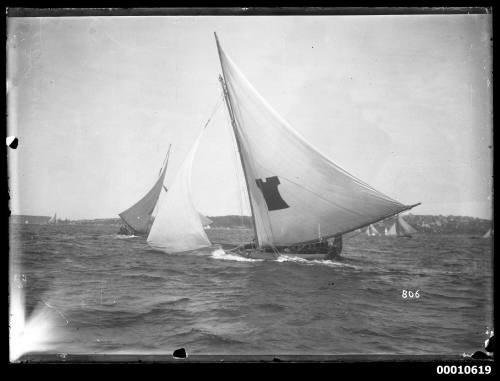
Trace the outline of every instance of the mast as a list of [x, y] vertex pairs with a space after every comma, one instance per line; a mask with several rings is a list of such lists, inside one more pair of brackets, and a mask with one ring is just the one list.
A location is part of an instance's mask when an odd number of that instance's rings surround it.
[[248, 178], [243, 157], [241, 154], [241, 148], [237, 130], [236, 128], [236, 124], [232, 110], [229, 95], [223, 77], [219, 75], [219, 80], [220, 80], [224, 95], [225, 102], [230, 116], [232, 128], [234, 133], [240, 159], [245, 179], [245, 183], [247, 190], [252, 216], [252, 223], [255, 235], [257, 242], [257, 246], [260, 246], [259, 240], [256, 227], [254, 210], [249, 187]]
[[235, 138], [237, 145], [239, 155], [245, 179], [245, 182], [247, 189], [252, 216], [252, 222], [256, 240], [258, 246], [260, 246], [259, 238], [257, 233], [254, 210], [249, 186], [249, 182], [243, 157], [241, 154], [241, 148], [240, 141], [237, 129], [236, 122], [232, 109], [232, 104], [230, 96], [226, 86], [223, 65], [222, 67], [221, 50], [218, 38], [214, 31], [217, 47], [218, 53], [221, 65], [222, 72], [222, 76], [219, 74], [219, 80], [221, 84], [223, 91], [225, 101], [230, 117], [232, 127]]

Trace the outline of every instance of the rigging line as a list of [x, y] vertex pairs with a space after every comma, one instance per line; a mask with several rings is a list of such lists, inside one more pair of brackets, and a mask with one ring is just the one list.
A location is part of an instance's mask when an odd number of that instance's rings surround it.
[[[219, 74], [219, 78], [224, 95], [224, 98], [226, 102], [227, 109], [231, 119], [231, 125], [233, 129], [233, 133], [235, 136], [236, 143], [240, 152], [239, 158], [241, 163], [242, 168], [249, 197], [248, 198], [252, 215], [252, 221], [255, 238], [257, 245], [260, 245], [259, 234], [257, 230], [256, 217], [253, 204], [252, 198], [250, 192], [250, 183], [248, 177], [246, 165], [250, 165], [246, 161], [246, 159], [242, 153], [242, 149], [240, 145], [238, 128], [234, 111], [229, 92], [224, 79], [224, 68], [221, 60], [221, 67], [223, 72], [223, 76], [220, 75]], [[219, 58], [221, 58], [220, 54], [221, 52], [219, 44], [216, 36], [217, 45], [219, 54]]]
[[[254, 226], [256, 219], [259, 218], [260, 223], [268, 237], [270, 236], [274, 241], [274, 238], [271, 226], [271, 222], [269, 216], [265, 222], [263, 216], [260, 212], [258, 217], [256, 215], [252, 206], [252, 198], [250, 186], [251, 185], [247, 184], [249, 200], [252, 210], [252, 214], [254, 221]], [[241, 115], [242, 113], [239, 102], [235, 102], [235, 104], [231, 104], [234, 119], [236, 127], [239, 137], [242, 141], [248, 142], [249, 140], [245, 133], [244, 129], [241, 129], [237, 120], [237, 115]], [[255, 155], [253, 153], [252, 144], [245, 144], [244, 149], [247, 154], [245, 160], [246, 165], [248, 165], [252, 173], [256, 174], [254, 159]], [[255, 231], [257, 243], [259, 242], [257, 229], [255, 225]], [[226, 90], [229, 96], [229, 85], [226, 84]], [[235, 139], [237, 139], [236, 134], [235, 130]], [[240, 149], [240, 156], [242, 153]], [[252, 183], [252, 186], [256, 185]], [[246, 181], [248, 180], [246, 177]]]
[[[234, 149], [233, 151], [235, 159], [235, 163], [234, 167], [236, 178], [238, 182], [238, 188], [240, 212], [240, 222], [243, 226], [243, 206], [246, 195], [246, 190], [245, 192], [246, 187], [242, 184], [238, 163], [242, 164], [241, 163], [239, 157], [240, 154], [236, 140], [236, 138], [231, 128], [231, 119], [229, 113], [224, 113], [225, 116], [228, 123], [227, 125], [229, 130]], [[250, 195], [247, 196], [250, 197]]]
[[[234, 149], [233, 152], [236, 160], [234, 168], [239, 187], [240, 205], [240, 214], [242, 217], [243, 211], [243, 206], [245, 195], [244, 187], [240, 186], [242, 185], [240, 174], [238, 170], [238, 163], [240, 163], [239, 156], [241, 154], [238, 149], [236, 138], [231, 128], [231, 122], [230, 115], [224, 113], [228, 122], [228, 127], [233, 144]], [[242, 223], [242, 218], [241, 221]]]
[[[244, 201], [245, 198], [249, 202], [252, 215], [254, 231], [255, 237], [254, 238], [257, 244], [259, 240], [256, 225], [256, 220], [257, 216], [254, 212], [252, 201], [252, 196], [250, 190], [246, 173], [245, 165], [252, 166], [250, 162], [243, 163], [243, 155], [242, 148], [239, 144], [237, 134], [241, 135], [242, 131], [237, 131], [238, 129], [233, 107], [228, 100], [228, 106], [226, 115], [229, 119], [229, 126], [232, 126], [231, 134], [235, 149], [236, 161], [240, 163], [243, 173], [245, 181], [245, 186], [240, 188], [240, 196], [242, 199], [240, 205], [241, 215]], [[220, 77], [223, 90], [223, 96], [228, 91], [226, 85], [223, 81], [222, 77]], [[240, 179], [239, 174], [237, 176], [239, 181]], [[236, 171], [238, 168], [236, 166]]]
[[[241, 186], [240, 189], [240, 195], [241, 199], [240, 208], [241, 208], [240, 212], [242, 215], [243, 200], [245, 196], [245, 191]], [[238, 149], [237, 144], [234, 144], [235, 149], [234, 151], [236, 158], [237, 162], [239, 161], [238, 159], [238, 155], [242, 155], [241, 154]], [[273, 250], [273, 254], [277, 255], [276, 254], [277, 249], [271, 244], [271, 249]], [[240, 180], [239, 171], [238, 173], [237, 168], [235, 168], [236, 170], [236, 174], [240, 185]], [[231, 134], [231, 135], [233, 139], [234, 143], [236, 143], [236, 137], [234, 133]], [[226, 118], [230, 118], [230, 116], [226, 114]], [[251, 197], [250, 193], [247, 197]], [[248, 193], [250, 192], [251, 191], [247, 189]], [[277, 256], [278, 258], [279, 256], [279, 252]], [[272, 229], [271, 231], [271, 236], [272, 234]], [[269, 219], [269, 215], [268, 213], [268, 217]]]
[[219, 97], [215, 106], [210, 116], [205, 124], [203, 128], [205, 129], [207, 127], [215, 113], [219, 107], [224, 94], [221, 91], [221, 96]]

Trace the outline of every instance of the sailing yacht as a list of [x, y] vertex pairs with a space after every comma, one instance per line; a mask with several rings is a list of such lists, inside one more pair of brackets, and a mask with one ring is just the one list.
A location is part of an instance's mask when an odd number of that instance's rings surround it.
[[50, 224], [57, 224], [57, 213], [55, 213], [53, 217], [51, 217], [47, 223]]
[[366, 232], [367, 235], [370, 236], [379, 236], [381, 235], [379, 231], [375, 228], [373, 224], [370, 224], [367, 229]]
[[[342, 235], [370, 225], [418, 205], [405, 205], [383, 194], [346, 171], [312, 146], [275, 111], [250, 83], [222, 48], [216, 34], [216, 44], [222, 71], [219, 79], [242, 167], [252, 215], [254, 241], [233, 249], [236, 254], [253, 258], [274, 258], [279, 252], [306, 258], [330, 258], [338, 256], [342, 249]], [[192, 201], [190, 183], [192, 164], [205, 129], [205, 125], [179, 170], [168, 192], [161, 202], [147, 239], [148, 244], [155, 249], [168, 253], [174, 253], [210, 247], [211, 243], [204, 230], [199, 214]]]
[[158, 178], [152, 187], [142, 198], [129, 208], [119, 214], [123, 224], [120, 229], [119, 233], [129, 235], [146, 235], [149, 231], [151, 225], [154, 219], [153, 214], [158, 202], [162, 189], [167, 190], [163, 183], [165, 178], [166, 171], [170, 154], [171, 145], [170, 145], [159, 174]]
[[409, 225], [403, 218], [402, 216], [398, 215], [396, 222], [392, 225], [386, 234], [388, 236], [394, 236], [411, 238], [411, 234], [413, 234], [417, 232], [414, 228]]

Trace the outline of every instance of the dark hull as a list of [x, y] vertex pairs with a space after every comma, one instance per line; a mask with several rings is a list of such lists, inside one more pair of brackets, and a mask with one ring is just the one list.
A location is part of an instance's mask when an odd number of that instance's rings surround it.
[[117, 234], [123, 235], [136, 236], [146, 236], [148, 235], [147, 231], [146, 233], [142, 232], [138, 232], [131, 228], [125, 225], [121, 225], [119, 230]]
[[327, 241], [304, 245], [296, 246], [288, 246], [262, 247], [258, 248], [253, 244], [247, 244], [234, 249], [233, 252], [246, 258], [257, 259], [276, 259], [277, 256], [284, 255], [302, 258], [312, 260], [326, 260], [339, 259], [342, 249], [342, 238], [337, 238], [332, 242]]

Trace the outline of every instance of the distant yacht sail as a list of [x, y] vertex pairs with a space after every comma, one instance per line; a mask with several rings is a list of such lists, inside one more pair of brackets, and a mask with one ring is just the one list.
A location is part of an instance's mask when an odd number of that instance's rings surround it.
[[396, 228], [397, 222], [393, 224], [388, 230], [386, 234], [386, 236], [397, 236], [397, 232]]
[[407, 223], [401, 215], [398, 215], [397, 222], [398, 222], [399, 234], [402, 235], [407, 235], [407, 236], [418, 232], [411, 226]]
[[483, 238], [490, 238], [492, 234], [492, 229], [490, 228], [483, 236]]
[[369, 236], [379, 236], [381, 235], [379, 231], [372, 225], [369, 225], [366, 231], [366, 234]]
[[119, 214], [119, 215], [130, 231], [137, 235], [143, 235], [148, 232], [153, 219], [152, 215], [154, 211], [161, 193], [164, 181], [170, 153], [171, 145], [170, 145], [158, 178], [152, 188], [141, 199], [128, 209]]
[[404, 220], [402, 216], [398, 215], [396, 222], [393, 224], [389, 230], [386, 235], [390, 236], [411, 237], [411, 234], [417, 233], [417, 231], [412, 227]]
[[49, 219], [48, 224], [57, 224], [57, 215], [55, 212], [54, 216]]

